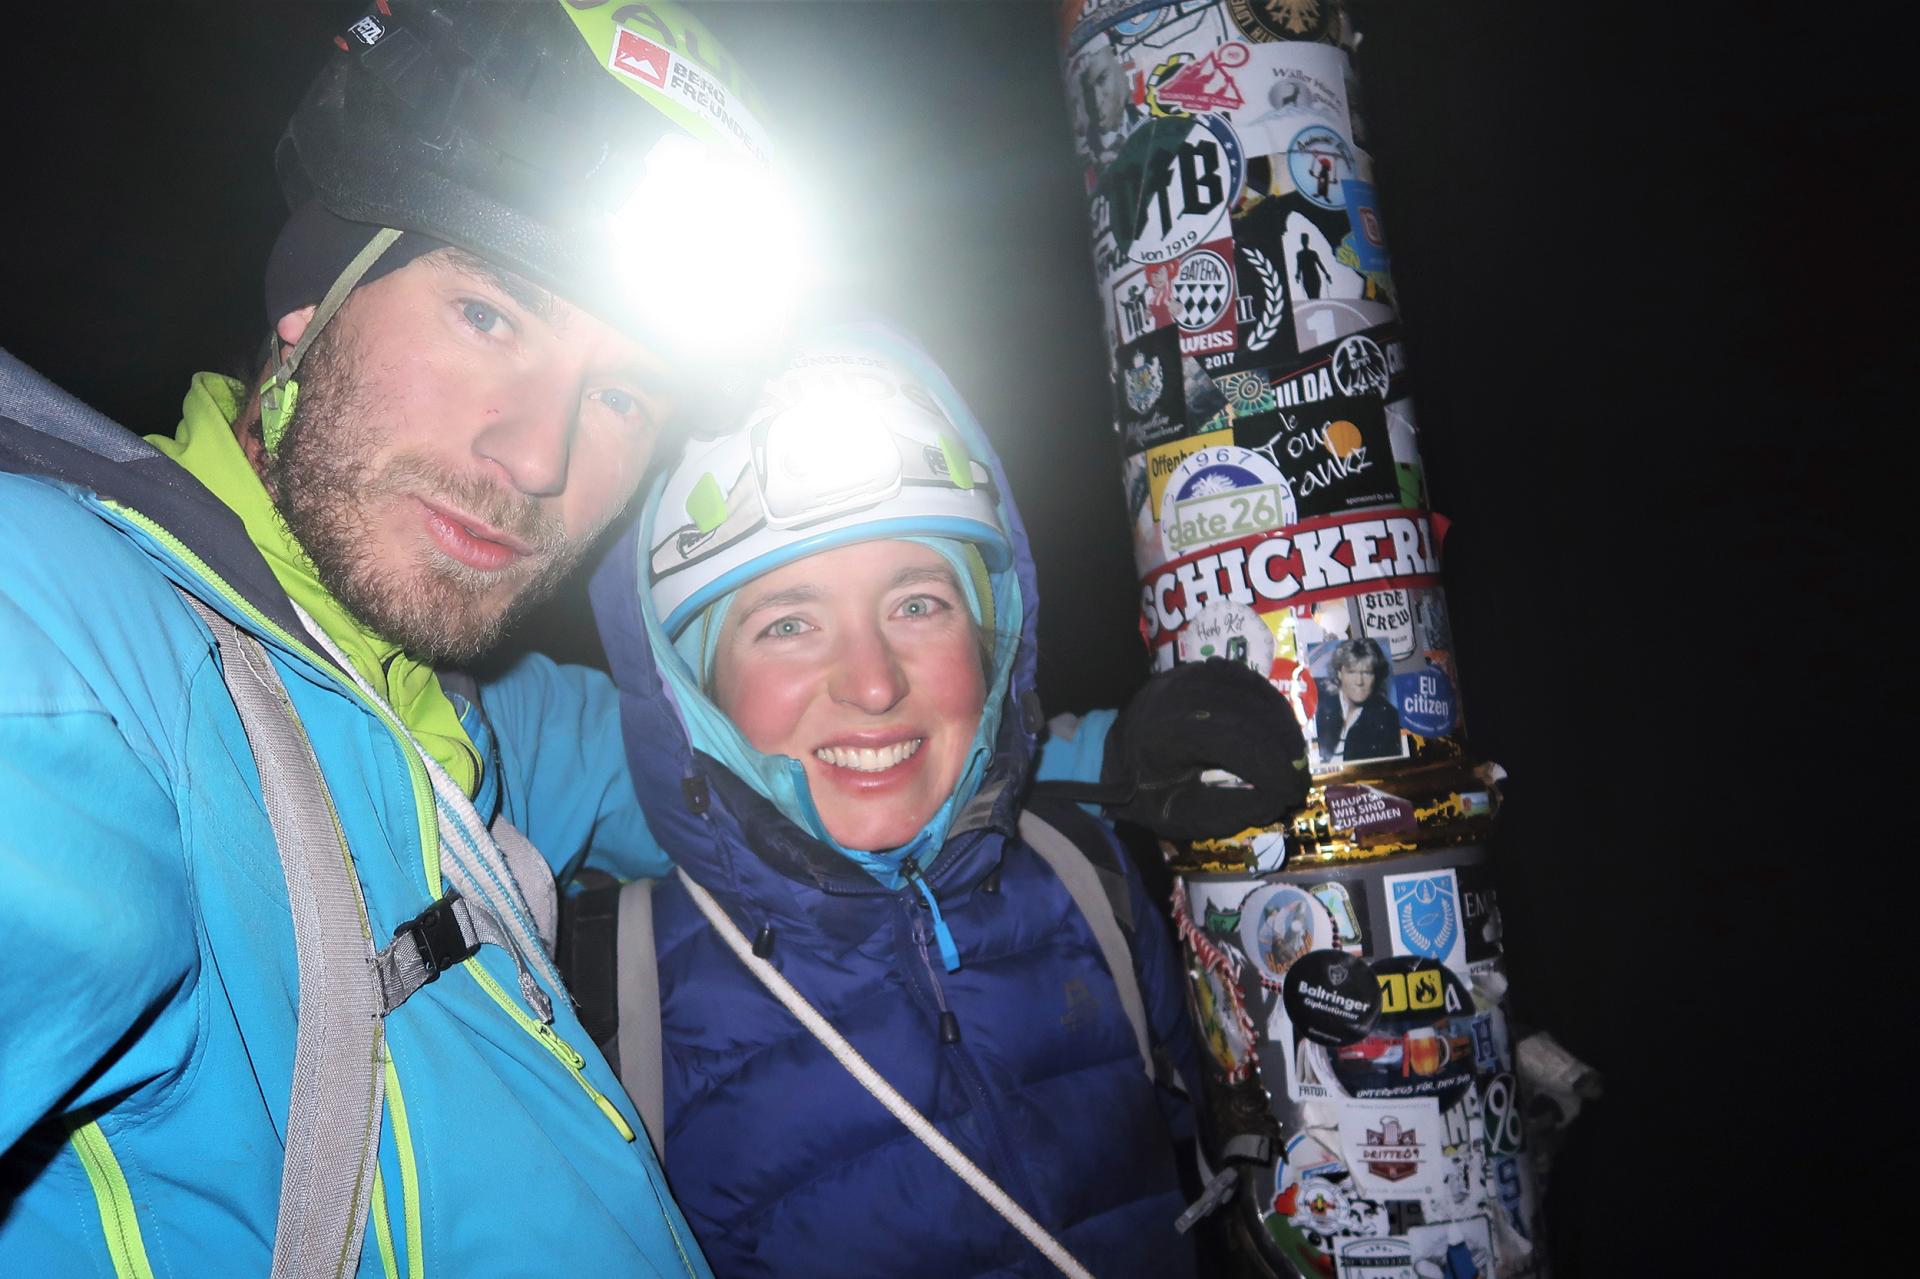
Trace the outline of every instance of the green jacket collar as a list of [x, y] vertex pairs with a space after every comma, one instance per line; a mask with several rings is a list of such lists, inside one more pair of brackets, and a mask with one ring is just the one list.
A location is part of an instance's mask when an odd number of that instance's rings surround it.
[[474, 794], [479, 780], [479, 757], [431, 667], [413, 659], [398, 646], [368, 629], [322, 587], [303, 548], [289, 531], [234, 435], [233, 426], [247, 391], [243, 383], [204, 372], [194, 378], [183, 407], [183, 419], [176, 436], [150, 435], [146, 440], [183, 467], [240, 517], [249, 535], [287, 595], [318, 623], [374, 688], [382, 694], [431, 755], [467, 793]]

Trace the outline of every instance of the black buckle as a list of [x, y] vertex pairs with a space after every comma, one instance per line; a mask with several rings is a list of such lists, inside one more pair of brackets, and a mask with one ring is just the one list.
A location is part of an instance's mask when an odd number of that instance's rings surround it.
[[397, 928], [394, 935], [396, 942], [404, 933], [415, 942], [426, 974], [422, 984], [432, 983], [445, 969], [463, 962], [478, 950], [478, 943], [470, 943], [463, 935], [452, 907], [460, 894], [451, 891], [416, 917]]

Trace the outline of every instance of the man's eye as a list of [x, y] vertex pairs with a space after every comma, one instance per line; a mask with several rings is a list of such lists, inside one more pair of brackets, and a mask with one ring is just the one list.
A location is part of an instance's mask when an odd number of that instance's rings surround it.
[[602, 402], [617, 415], [626, 416], [639, 412], [641, 406], [639, 397], [627, 391], [616, 389], [607, 389], [598, 393]]
[[504, 317], [497, 309], [483, 302], [469, 300], [461, 304], [463, 318], [475, 329], [484, 334], [493, 334], [505, 323]]

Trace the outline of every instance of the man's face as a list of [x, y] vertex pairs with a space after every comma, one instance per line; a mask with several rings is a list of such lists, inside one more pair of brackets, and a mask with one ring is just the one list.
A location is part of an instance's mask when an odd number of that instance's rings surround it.
[[[643, 475], [668, 409], [665, 366], [653, 352], [565, 302], [456, 250], [442, 249], [358, 290], [312, 346], [298, 374], [299, 401], [277, 455], [264, 463], [268, 487], [289, 527], [313, 560], [322, 584], [372, 629], [418, 656], [440, 661], [469, 661], [494, 643], [516, 607], [531, 603], [563, 577], [631, 495]], [[307, 312], [281, 322], [282, 340], [297, 340]]]
[[1375, 683], [1375, 673], [1371, 664], [1342, 666], [1337, 673], [1340, 690], [1346, 701], [1355, 705], [1364, 703], [1371, 697]]

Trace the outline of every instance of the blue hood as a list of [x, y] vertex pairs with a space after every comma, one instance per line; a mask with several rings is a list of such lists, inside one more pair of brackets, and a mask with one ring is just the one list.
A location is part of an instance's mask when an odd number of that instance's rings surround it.
[[[650, 608], [640, 581], [644, 516], [615, 542], [590, 584], [595, 617], [621, 698], [623, 732], [634, 782], [650, 826], [669, 855], [703, 885], [723, 896], [782, 897], [797, 883], [825, 889], [837, 896], [861, 896], [893, 890], [886, 868], [839, 850], [786, 816], [768, 796], [780, 779], [763, 775], [755, 785], [733, 771], [754, 766], [720, 740], [714, 721], [723, 718], [695, 692]], [[883, 327], [869, 324], [848, 330], [863, 347], [880, 348], [949, 407], [970, 454], [990, 469], [1001, 498], [1001, 516], [1014, 552], [1011, 567], [993, 575], [996, 597], [1009, 597], [1021, 625], [1009, 651], [995, 655], [1006, 672], [993, 742], [982, 744], [983, 767], [963, 779], [955, 803], [929, 826], [942, 837], [938, 847], [912, 848], [931, 883], [945, 893], [976, 881], [996, 864], [1001, 841], [984, 836], [1011, 832], [1031, 768], [1040, 720], [1034, 688], [1038, 596], [1028, 542], [998, 456], [950, 383], [930, 358]]]

